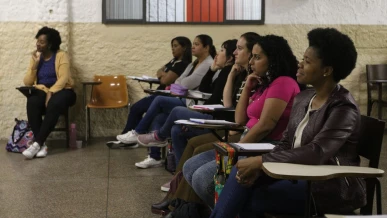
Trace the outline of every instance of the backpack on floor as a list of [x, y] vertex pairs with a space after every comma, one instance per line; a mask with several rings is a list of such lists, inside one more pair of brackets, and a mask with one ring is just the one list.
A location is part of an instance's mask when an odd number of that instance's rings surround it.
[[10, 152], [14, 152], [19, 153], [23, 152], [24, 150], [28, 148], [28, 142], [33, 140], [34, 136], [32, 131], [28, 123], [28, 121], [23, 120], [19, 120], [15, 118], [16, 123], [11, 134], [6, 146], [6, 150]]
[[175, 208], [170, 214], [170, 217], [175, 218], [196, 218], [209, 217], [209, 216], [211, 212], [207, 205], [200, 204], [196, 203], [188, 202], [178, 198], [173, 200], [172, 199], [171, 206]]

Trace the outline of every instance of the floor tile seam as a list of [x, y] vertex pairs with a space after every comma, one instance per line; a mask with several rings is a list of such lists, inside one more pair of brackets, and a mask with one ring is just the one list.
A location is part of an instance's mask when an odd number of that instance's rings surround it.
[[66, 178], [60, 179], [41, 179], [37, 178], [25, 179], [14, 179], [0, 180], [0, 185], [1, 183], [2, 182], [13, 182], [18, 181], [16, 182], [38, 181], [69, 181], [80, 180], [84, 181], [86, 178], [86, 180], [97, 179], [107, 179], [108, 181], [108, 176], [103, 176], [105, 177], [96, 177], [78, 178]]
[[106, 197], [107, 195], [106, 200], [106, 218], [108, 218], [108, 213], [109, 207], [108, 209], [109, 201], [109, 195], [110, 179], [110, 156], [111, 151], [112, 150], [108, 149], [108, 158], [107, 169], [108, 167], [107, 176], [107, 184]]
[[141, 178], [145, 177], [143, 178], [148, 177], [173, 177], [173, 175], [143, 175], [145, 176], [139, 175], [133, 175], [129, 176], [109, 176], [109, 179], [116, 179], [131, 178]]

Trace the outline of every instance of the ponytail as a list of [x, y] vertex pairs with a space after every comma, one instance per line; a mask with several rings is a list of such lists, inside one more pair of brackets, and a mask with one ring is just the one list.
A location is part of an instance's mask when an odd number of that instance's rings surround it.
[[196, 36], [201, 42], [201, 43], [203, 46], [204, 47], [208, 46], [209, 48], [209, 54], [213, 57], [211, 58], [215, 58], [216, 54], [216, 49], [214, 45], [213, 46], [213, 41], [211, 37], [207, 35], [203, 34]]
[[216, 58], [215, 57], [217, 54], [216, 49], [214, 45], [212, 45], [208, 48], [211, 48], [209, 50], [209, 54], [210, 54], [212, 58]]

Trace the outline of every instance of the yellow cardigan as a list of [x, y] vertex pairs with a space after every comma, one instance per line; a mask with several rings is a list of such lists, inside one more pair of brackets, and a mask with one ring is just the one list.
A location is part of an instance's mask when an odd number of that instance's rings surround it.
[[27, 73], [24, 78], [24, 84], [27, 86], [32, 86], [32, 85], [38, 89], [45, 91], [46, 93], [49, 92], [55, 93], [63, 89], [64, 88], [68, 89], [72, 88], [74, 83], [72, 78], [71, 77], [69, 59], [66, 53], [67, 52], [61, 51], [63, 50], [58, 50], [56, 54], [55, 67], [55, 68], [57, 79], [56, 83], [50, 88], [48, 88], [45, 86], [41, 84], [36, 84], [37, 82], [37, 66], [34, 66], [34, 61], [32, 57], [31, 58], [29, 67]]

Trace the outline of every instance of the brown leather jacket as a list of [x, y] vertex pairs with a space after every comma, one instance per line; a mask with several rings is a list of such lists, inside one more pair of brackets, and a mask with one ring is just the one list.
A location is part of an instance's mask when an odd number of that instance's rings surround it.
[[[356, 148], [359, 136], [360, 118], [360, 113], [356, 103], [349, 91], [338, 84], [327, 101], [319, 110], [311, 111], [309, 120], [303, 132], [301, 142], [301, 147], [297, 148], [293, 148], [293, 144], [295, 140], [294, 136], [298, 125], [304, 117], [308, 108], [310, 100], [315, 94], [315, 90], [306, 90], [300, 93], [295, 99], [287, 128], [279, 145], [272, 152], [262, 156], [264, 162], [276, 162], [291, 163], [313, 165], [338, 165], [359, 166], [360, 160]], [[345, 213], [364, 206], [366, 201], [365, 183], [363, 179], [359, 178], [341, 178], [312, 183], [312, 191], [315, 209], [320, 213]]]

